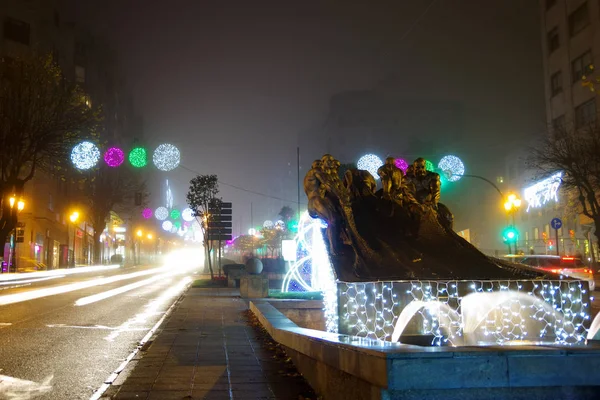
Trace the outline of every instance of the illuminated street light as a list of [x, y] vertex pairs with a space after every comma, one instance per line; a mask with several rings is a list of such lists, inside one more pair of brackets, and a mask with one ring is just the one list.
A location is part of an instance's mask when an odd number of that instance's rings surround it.
[[147, 239], [152, 240], [153, 239], [153, 235], [150, 233], [148, 234], [147, 235]]
[[140, 228], [136, 233], [138, 237], [142, 237], [143, 233], [143, 232]]
[[[17, 272], [16, 254], [17, 252], [17, 243], [18, 241], [17, 236], [18, 217], [16, 213], [14, 215], [14, 221], [15, 225], [11, 234], [13, 238], [12, 244], [10, 250], [11, 254], [10, 258], [13, 266], [14, 271]], [[21, 199], [17, 203], [17, 213], [19, 213], [23, 210], [25, 206], [25, 202]], [[11, 210], [11, 215], [16, 201], [16, 197], [14, 195], [9, 198], [9, 202]]]
[[78, 219], [80, 215], [78, 211], [73, 211], [69, 217], [70, 220], [73, 224], [73, 256], [72, 261], [73, 259], [72, 265], [75, 266], [75, 243], [76, 229], [75, 224]]

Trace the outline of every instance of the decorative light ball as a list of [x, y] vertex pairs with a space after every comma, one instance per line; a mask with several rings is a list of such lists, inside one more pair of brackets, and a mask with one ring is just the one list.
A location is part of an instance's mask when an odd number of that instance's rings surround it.
[[193, 210], [190, 208], [185, 208], [182, 212], [182, 219], [187, 222], [195, 221], [193, 220], [195, 219]]
[[74, 166], [78, 169], [83, 170], [87, 170], [93, 168], [98, 162], [100, 158], [101, 154], [99, 149], [93, 142], [85, 141], [75, 145], [71, 153], [71, 160]]
[[125, 156], [124, 151], [117, 147], [110, 147], [104, 154], [104, 159], [107, 165], [114, 168], [120, 166], [124, 162]]
[[275, 222], [275, 228], [280, 230], [284, 230], [286, 225], [285, 226], [285, 222], [283, 220], [279, 220]]
[[181, 226], [181, 221], [175, 221], [173, 224], [173, 226], [177, 228], [178, 230], [180, 229], [182, 225]]
[[359, 159], [357, 163], [357, 168], [361, 170], [365, 170], [369, 172], [376, 180], [379, 179], [377, 172], [379, 168], [383, 165], [383, 161], [377, 156], [373, 154], [366, 154]]
[[404, 174], [407, 170], [409, 166], [409, 165], [406, 160], [405, 160], [401, 158], [396, 158], [394, 162], [396, 167], [402, 170]]
[[433, 163], [431, 161], [427, 160], [425, 160], [425, 167], [427, 171], [433, 172], [435, 171], [435, 167]]
[[171, 209], [170, 215], [171, 219], [176, 220], [178, 220], [180, 218], [181, 214], [179, 210], [175, 209], [173, 209], [172, 211]]
[[463, 163], [460, 158], [452, 155], [447, 155], [442, 158], [438, 164], [438, 168], [446, 174], [449, 182], [455, 182], [461, 179], [465, 172], [465, 168]]
[[145, 148], [141, 147], [135, 147], [129, 152], [128, 159], [130, 163], [133, 167], [140, 168], [147, 166], [147, 152]]
[[177, 168], [180, 162], [180, 152], [177, 147], [171, 144], [160, 144], [154, 152], [153, 157], [153, 162], [158, 169], [167, 172]]
[[148, 219], [150, 219], [151, 218], [153, 214], [153, 210], [149, 208], [145, 208], [142, 212], [142, 214], [143, 218]]
[[163, 221], [168, 218], [169, 214], [169, 213], [166, 207], [162, 207], [162, 206], [156, 209], [154, 214], [157, 220]]
[[167, 220], [163, 222], [162, 225], [163, 230], [169, 232], [171, 231], [173, 227], [173, 223], [170, 221]]
[[255, 234], [256, 236], [257, 230], [254, 228], [250, 228], [248, 231], [248, 235], [254, 236]]
[[270, 220], [265, 220], [263, 224], [263, 228], [267, 229], [271, 229], [274, 228], [275, 224]]

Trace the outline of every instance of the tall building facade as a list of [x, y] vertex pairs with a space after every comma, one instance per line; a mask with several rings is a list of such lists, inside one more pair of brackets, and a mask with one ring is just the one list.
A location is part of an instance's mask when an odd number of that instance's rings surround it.
[[[132, 100], [118, 71], [115, 55], [107, 44], [76, 24], [62, 21], [57, 0], [0, 0], [0, 57], [14, 57], [27, 54], [52, 54], [66, 78], [82, 87], [86, 93], [86, 103], [90, 106], [101, 105], [103, 110], [103, 138], [107, 143], [118, 146], [133, 141], [126, 136], [141, 136], [141, 120], [134, 115]], [[57, 268], [71, 263], [86, 264], [91, 263], [94, 246], [100, 245], [93, 240], [95, 230], [103, 231], [105, 226], [94, 226], [89, 213], [85, 212], [85, 200], [81, 192], [82, 178], [58, 176], [38, 170], [32, 180], [25, 185], [23, 201], [26, 205], [18, 217], [16, 252], [11, 253], [9, 244], [4, 246], [4, 263], [15, 264], [20, 271], [44, 268]], [[81, 211], [79, 219], [73, 224], [68, 216], [76, 208]]]
[[597, 95], [582, 84], [584, 77], [598, 76], [594, 71], [594, 64], [600, 65], [600, 2], [591, 0], [541, 0], [541, 16], [544, 76], [546, 99], [547, 121], [550, 128], [570, 129], [587, 126], [596, 121], [597, 115]]

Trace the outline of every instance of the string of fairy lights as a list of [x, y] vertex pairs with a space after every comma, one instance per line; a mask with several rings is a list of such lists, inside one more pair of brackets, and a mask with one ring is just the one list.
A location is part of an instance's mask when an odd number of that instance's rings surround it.
[[403, 334], [414, 334], [430, 336], [433, 345], [508, 344], [521, 341], [563, 344], [583, 344], [587, 338], [588, 331], [586, 327], [590, 318], [589, 292], [581, 281], [552, 280], [520, 281], [515, 280], [501, 281], [485, 281], [426, 281], [339, 283], [341, 319], [344, 333], [368, 338], [398, 342]]

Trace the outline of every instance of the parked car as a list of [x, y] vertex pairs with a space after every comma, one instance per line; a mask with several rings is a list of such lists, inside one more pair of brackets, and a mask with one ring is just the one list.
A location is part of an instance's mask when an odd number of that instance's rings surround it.
[[540, 270], [569, 277], [576, 279], [588, 281], [590, 291], [595, 290], [595, 282], [592, 268], [585, 265], [580, 258], [569, 256], [545, 255], [528, 255], [514, 258], [513, 261], [523, 264], [531, 266]]

